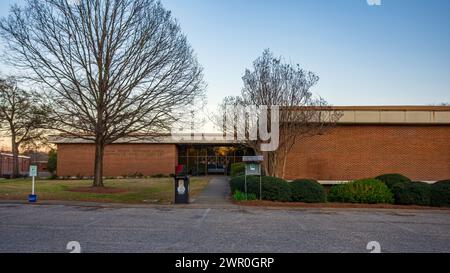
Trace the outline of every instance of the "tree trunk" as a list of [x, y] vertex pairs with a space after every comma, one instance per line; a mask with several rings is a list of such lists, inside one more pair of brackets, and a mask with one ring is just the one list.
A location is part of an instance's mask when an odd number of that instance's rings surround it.
[[268, 164], [267, 168], [268, 170], [267, 175], [275, 177], [276, 175], [276, 164], [275, 160], [274, 152], [267, 152], [267, 164]]
[[15, 178], [19, 177], [19, 157], [18, 159], [19, 151], [19, 146], [15, 141], [15, 137], [12, 137], [12, 144], [13, 162], [13, 167], [12, 169], [11, 178]]
[[274, 152], [271, 152], [272, 156], [272, 176], [277, 177], [278, 177], [278, 153], [276, 151], [272, 151]]
[[289, 151], [287, 146], [286, 148], [284, 148], [282, 153], [281, 155], [283, 159], [282, 158], [283, 162], [282, 164], [281, 177], [283, 179], [285, 179], [286, 170], [287, 158]]
[[264, 162], [263, 160], [264, 173], [266, 176], [270, 175], [269, 172], [269, 161], [268, 154], [266, 152], [262, 152], [263, 156], [263, 158]]
[[94, 145], [96, 145], [95, 156], [95, 161], [94, 176], [93, 187], [103, 187], [103, 164], [104, 148], [105, 144], [99, 142]]
[[285, 172], [287, 159], [287, 155], [286, 152], [283, 156], [283, 160], [282, 173], [281, 178], [284, 179], [285, 179]]

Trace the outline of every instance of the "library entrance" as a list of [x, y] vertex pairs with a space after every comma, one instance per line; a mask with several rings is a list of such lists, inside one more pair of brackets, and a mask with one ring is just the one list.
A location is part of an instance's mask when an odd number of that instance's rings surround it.
[[178, 164], [184, 165], [185, 169], [189, 175], [229, 175], [231, 164], [241, 162], [243, 157], [241, 156], [254, 155], [254, 151], [251, 149], [237, 144], [229, 145], [224, 144], [218, 145], [196, 144], [184, 144], [182, 145], [178, 145]]

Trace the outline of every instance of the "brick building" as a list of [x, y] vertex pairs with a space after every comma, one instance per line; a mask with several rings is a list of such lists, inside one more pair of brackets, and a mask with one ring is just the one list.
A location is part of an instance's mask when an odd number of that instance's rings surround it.
[[[286, 172], [286, 179], [305, 178], [313, 178], [319, 180], [348, 180], [374, 176], [384, 173], [401, 173], [415, 180], [430, 181], [450, 178], [450, 107], [446, 106], [353, 106], [351, 107], [332, 107], [342, 112], [342, 116], [335, 127], [323, 134], [301, 139], [294, 146], [288, 157]], [[106, 147], [104, 162], [104, 176], [120, 176], [134, 174], [148, 175], [173, 173], [177, 164], [186, 165], [190, 173], [197, 174], [226, 173], [226, 169], [231, 163], [240, 161], [243, 156], [253, 152], [240, 146], [237, 142], [224, 139], [221, 135], [213, 135], [203, 134], [201, 138], [189, 139], [175, 139], [170, 136], [164, 136], [157, 139], [140, 139], [131, 143], [127, 140], [120, 141]], [[62, 176], [92, 176], [94, 163], [94, 145], [84, 140], [54, 136], [53, 141], [58, 146], [58, 158], [57, 175]]]
[[[9, 153], [0, 153], [0, 177], [6, 178], [10, 177], [13, 171], [13, 155]], [[30, 163], [30, 157], [26, 156], [19, 155], [18, 159], [19, 163], [19, 171], [20, 175], [28, 175]]]

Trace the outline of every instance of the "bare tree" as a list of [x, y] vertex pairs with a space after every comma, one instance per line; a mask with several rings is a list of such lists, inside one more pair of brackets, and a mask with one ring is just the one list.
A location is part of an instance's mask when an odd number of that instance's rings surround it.
[[[244, 84], [241, 96], [225, 98], [219, 108], [214, 122], [227, 130], [226, 134], [236, 135], [236, 131], [244, 130], [246, 137], [244, 141], [245, 145], [254, 149], [256, 153], [264, 155], [264, 167], [266, 174], [284, 178], [286, 170], [287, 157], [296, 142], [305, 137], [323, 133], [325, 129], [335, 124], [342, 114], [328, 106], [325, 100], [312, 94], [311, 89], [317, 82], [319, 77], [312, 72], [301, 69], [299, 65], [293, 65], [283, 62], [282, 58], [275, 58], [269, 50], [265, 50], [262, 56], [255, 60], [252, 70], [247, 69], [242, 79]], [[249, 137], [249, 115], [254, 113], [261, 114], [261, 112], [247, 112], [243, 128], [236, 128], [236, 120], [239, 113], [224, 111], [237, 106], [246, 107], [254, 106], [258, 108], [265, 105], [269, 108], [275, 106], [279, 106], [279, 146], [275, 151], [261, 151], [260, 147], [263, 142], [260, 137], [255, 140]], [[270, 111], [267, 111], [267, 120], [271, 120]], [[273, 129], [269, 126], [268, 130]]]
[[12, 62], [16, 67], [27, 70], [26, 78], [38, 84], [43, 88], [47, 102], [53, 110], [51, 114], [53, 128], [69, 135], [93, 141], [95, 147], [94, 186], [103, 186], [103, 158], [105, 146], [125, 136], [150, 135], [163, 130], [168, 131], [172, 122], [178, 119], [176, 110], [191, 102], [197, 96], [203, 93], [204, 87], [202, 71], [191, 48], [177, 23], [158, 1], [148, 0], [81, 0], [77, 1], [59, 0], [28, 0], [25, 8], [12, 7], [9, 17], [0, 21], [1, 35], [9, 46]]
[[13, 157], [13, 168], [11, 178], [15, 178], [19, 176], [19, 163], [18, 158], [20, 145], [24, 145], [38, 141], [43, 137], [44, 133], [43, 133], [46, 122], [46, 113], [45, 109], [41, 108], [37, 102], [35, 94], [26, 91], [18, 87], [14, 78], [9, 78], [5, 80], [0, 80], [0, 130], [7, 136], [11, 138], [11, 146]]

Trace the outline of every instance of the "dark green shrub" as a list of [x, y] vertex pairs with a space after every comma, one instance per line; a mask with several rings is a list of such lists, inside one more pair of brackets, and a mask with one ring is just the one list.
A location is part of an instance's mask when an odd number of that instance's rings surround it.
[[240, 176], [245, 174], [245, 163], [241, 162], [239, 163], [235, 163], [231, 164], [230, 176], [233, 177]]
[[[266, 200], [286, 202], [290, 200], [291, 193], [290, 188], [288, 182], [282, 179], [274, 177], [266, 176], [262, 178], [262, 199]], [[257, 185], [255, 190], [255, 187], [251, 187], [252, 190], [256, 191], [258, 198], [259, 196], [259, 185], [258, 180], [256, 183], [252, 183], [251, 186]]]
[[[277, 201], [281, 201], [285, 202], [290, 200], [290, 188], [288, 184], [285, 180], [275, 177], [263, 176], [261, 181], [262, 199], [266, 200]], [[247, 194], [255, 194], [258, 199], [260, 195], [260, 176], [247, 176]], [[237, 191], [245, 192], [245, 176], [238, 176], [230, 179], [230, 187], [233, 194]]]
[[289, 184], [291, 192], [291, 196], [290, 200], [296, 202], [305, 202], [309, 203], [322, 202], [326, 202], [326, 194], [323, 186], [314, 180], [306, 179], [300, 179], [290, 182]]
[[416, 205], [430, 205], [431, 201], [431, 187], [429, 184], [422, 182], [412, 182], [408, 183], [399, 183], [395, 184], [392, 188], [392, 193], [394, 194], [395, 204]]
[[412, 181], [407, 177], [400, 174], [392, 173], [394, 174], [385, 174], [375, 177], [375, 179], [379, 180], [386, 184], [387, 187], [392, 190], [392, 187], [398, 183], [407, 183]]
[[436, 206], [443, 206], [450, 207], [450, 180], [441, 180], [431, 185], [431, 205]]
[[384, 183], [379, 180], [375, 179], [361, 179], [349, 183], [336, 185], [331, 188], [328, 196], [328, 200], [332, 202], [338, 202], [361, 203], [393, 203], [394, 201], [393, 195], [389, 189]]
[[446, 180], [440, 180], [435, 182], [434, 184], [447, 184], [445, 183], [450, 184], [450, 179]]
[[[234, 193], [236, 191], [237, 191], [245, 192], [245, 177], [243, 174], [242, 176], [238, 176], [234, 177], [230, 180], [230, 188], [232, 193]], [[247, 176], [247, 180], [248, 180], [252, 179], [252, 176]]]

